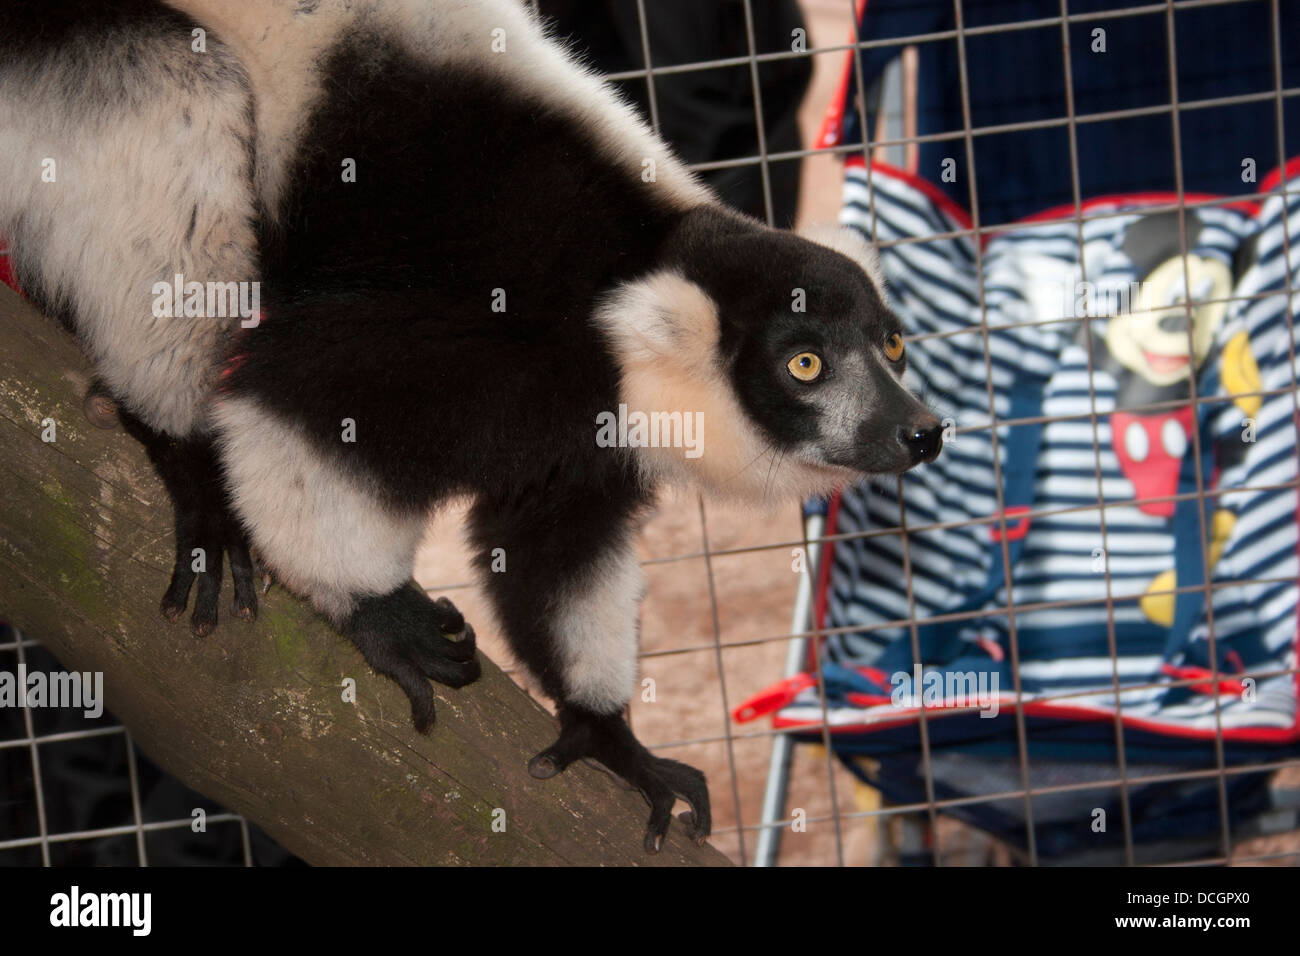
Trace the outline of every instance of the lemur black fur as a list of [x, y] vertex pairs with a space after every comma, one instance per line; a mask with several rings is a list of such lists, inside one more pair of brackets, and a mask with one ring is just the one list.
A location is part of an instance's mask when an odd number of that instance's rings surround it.
[[[649, 753], [621, 716], [635, 685], [638, 611], [644, 588], [635, 552], [636, 528], [664, 483], [693, 483], [721, 497], [765, 503], [794, 500], [868, 473], [896, 473], [938, 454], [939, 421], [903, 387], [903, 342], [868, 244], [842, 230], [797, 238], [726, 210], [623, 103], [575, 62], [515, 0], [249, 0], [235, 5], [218, 0], [0, 0], [0, 232], [12, 241], [19, 279], [37, 301], [76, 331], [130, 433], [143, 443], [174, 501], [177, 562], [162, 610], [176, 618], [195, 589], [194, 633], [215, 627], [224, 555], [232, 565], [235, 616], [253, 619], [257, 605], [249, 543], [284, 586], [307, 596], [376, 669], [403, 687], [421, 732], [435, 725], [434, 681], [458, 688], [478, 678], [474, 630], [447, 598], [431, 599], [409, 579], [429, 512], [453, 496], [472, 498], [468, 529], [484, 584], [513, 650], [558, 704], [560, 737], [529, 764], [534, 777], [547, 778], [583, 756], [598, 759], [644, 792], [652, 805], [645, 847], [658, 849], [677, 797], [689, 802], [688, 834], [702, 841], [712, 826], [707, 787], [699, 770]], [[156, 286], [179, 275], [202, 284], [259, 283], [260, 314], [230, 319], [151, 312]], [[695, 456], [674, 445], [598, 441], [601, 416], [628, 411], [702, 421], [706, 440]], [[47, 158], [59, 161], [58, 181], [38, 181]]]

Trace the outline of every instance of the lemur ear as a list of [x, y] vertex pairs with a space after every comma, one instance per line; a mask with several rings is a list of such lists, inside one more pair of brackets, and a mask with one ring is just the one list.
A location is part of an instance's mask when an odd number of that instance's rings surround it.
[[798, 233], [801, 237], [843, 255], [857, 263], [869, 277], [882, 299], [886, 298], [886, 279], [875, 248], [860, 231], [846, 226], [820, 224], [801, 228]]
[[667, 360], [690, 365], [712, 361], [718, 342], [718, 317], [716, 305], [703, 289], [674, 271], [660, 271], [621, 286], [606, 298], [596, 311], [596, 320], [610, 336], [622, 365]]

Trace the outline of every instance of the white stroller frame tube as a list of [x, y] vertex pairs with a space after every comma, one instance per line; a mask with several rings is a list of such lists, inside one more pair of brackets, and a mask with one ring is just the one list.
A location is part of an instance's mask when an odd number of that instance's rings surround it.
[[[764, 792], [754, 867], [771, 867], [777, 864], [783, 828], [789, 821], [785, 819], [785, 807], [794, 742], [788, 733], [778, 733], [774, 736]], [[805, 518], [804, 528], [808, 549], [806, 560], [806, 573], [800, 576], [791, 622], [791, 633], [797, 635], [813, 628], [814, 583], [818, 572], [818, 560], [825, 519], [823, 515], [815, 514]], [[790, 639], [783, 675], [787, 679], [803, 670], [809, 638], [802, 636]]]

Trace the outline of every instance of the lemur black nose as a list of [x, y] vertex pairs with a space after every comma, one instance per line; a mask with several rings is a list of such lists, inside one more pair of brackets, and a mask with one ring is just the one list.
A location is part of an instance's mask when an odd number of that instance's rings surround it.
[[932, 424], [927, 422], [900, 427], [898, 434], [899, 441], [910, 451], [914, 463], [929, 462], [937, 458], [943, 444], [942, 434], [943, 428], [940, 422], [936, 421]]

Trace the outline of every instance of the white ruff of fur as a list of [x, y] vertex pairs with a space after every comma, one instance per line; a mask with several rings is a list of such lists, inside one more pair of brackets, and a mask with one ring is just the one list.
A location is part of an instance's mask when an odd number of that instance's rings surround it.
[[703, 289], [673, 271], [661, 271], [621, 286], [601, 302], [594, 319], [610, 338], [620, 371], [620, 400], [633, 410], [702, 413], [703, 453], [697, 458], [687, 458], [678, 447], [635, 448], [636, 461], [649, 483], [692, 484], [716, 497], [758, 504], [772, 504], [827, 493], [855, 476], [849, 470], [816, 465], [792, 453], [776, 450], [740, 406], [727, 373], [716, 361], [719, 333], [717, 307]]

